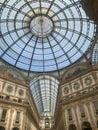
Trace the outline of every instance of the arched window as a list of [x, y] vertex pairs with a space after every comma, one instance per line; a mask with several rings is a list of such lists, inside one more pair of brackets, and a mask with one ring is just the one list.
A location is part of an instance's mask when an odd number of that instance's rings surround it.
[[72, 110], [70, 109], [68, 109], [68, 112], [69, 120], [72, 120]]
[[82, 130], [92, 130], [91, 126], [89, 122], [83, 122], [82, 125]]
[[50, 128], [50, 121], [48, 117], [46, 117], [45, 122], [45, 128]]
[[4, 130], [6, 129], [2, 126], [0, 126], [0, 130]]
[[85, 110], [83, 105], [80, 105], [79, 109], [80, 107], [80, 113], [82, 118], [85, 118]]
[[18, 130], [20, 129], [16, 127], [11, 130]]
[[76, 126], [74, 124], [70, 124], [72, 125], [69, 125], [69, 130], [76, 130]]

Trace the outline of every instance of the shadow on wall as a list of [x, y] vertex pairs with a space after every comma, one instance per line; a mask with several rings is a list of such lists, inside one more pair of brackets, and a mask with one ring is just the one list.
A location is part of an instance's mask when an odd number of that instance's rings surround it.
[[89, 122], [83, 122], [82, 125], [82, 130], [92, 130], [91, 126]]
[[69, 127], [69, 130], [77, 130], [75, 125], [73, 124], [72, 123]]
[[2, 126], [0, 126], [0, 130], [4, 130], [6, 129]]

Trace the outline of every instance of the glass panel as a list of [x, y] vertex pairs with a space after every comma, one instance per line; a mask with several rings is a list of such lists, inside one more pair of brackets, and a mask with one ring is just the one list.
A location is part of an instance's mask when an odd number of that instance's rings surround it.
[[57, 71], [61, 69], [70, 65], [75, 62], [85, 54], [90, 46], [92, 46], [92, 41], [95, 35], [96, 31], [96, 25], [94, 25], [94, 22], [89, 19], [86, 15], [84, 10], [78, 5], [82, 5], [80, 0], [57, 0], [41, 1], [39, 4], [39, 1], [30, 1], [30, 0], [27, 2], [23, 0], [9, 0], [7, 1], [1, 0], [0, 3], [1, 10], [0, 15], [0, 30], [1, 34], [0, 45], [0, 58], [4, 59], [4, 60], [13, 65], [24, 70], [32, 71], [37, 72], [46, 72]]
[[98, 40], [97, 40], [95, 45], [93, 49], [92, 58], [92, 64], [98, 64]]
[[47, 112], [52, 116], [54, 115], [55, 111], [56, 101], [58, 90], [58, 86], [59, 82], [54, 78], [46, 75], [44, 76], [40, 76], [35, 78], [31, 80], [30, 84], [30, 88], [32, 92], [32, 94], [34, 98], [38, 111], [41, 116], [43, 116], [43, 113], [44, 115], [46, 111]]

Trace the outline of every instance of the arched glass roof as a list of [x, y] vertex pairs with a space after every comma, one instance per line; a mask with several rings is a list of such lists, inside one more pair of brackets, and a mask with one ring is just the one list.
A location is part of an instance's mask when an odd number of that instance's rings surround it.
[[92, 64], [98, 64], [98, 40], [97, 40], [93, 48], [92, 55], [92, 59], [91, 60]]
[[59, 70], [66, 67], [70, 65], [76, 61], [85, 54], [85, 53], [88, 49], [92, 43], [93, 42], [91, 42], [94, 37], [96, 29], [95, 25], [94, 25], [93, 21], [89, 20], [84, 11], [80, 5], [80, 0], [0, 0], [0, 8], [1, 6], [0, 15], [0, 58], [1, 58], [6, 61], [12, 65], [22, 69], [31, 71], [36, 72], [47, 72]]
[[35, 77], [35, 78], [31, 80], [30, 84], [30, 88], [36, 104], [36, 106], [40, 115], [40, 116], [44, 116], [44, 114], [49, 114], [50, 116], [54, 116], [56, 103], [58, 90], [58, 86], [59, 82], [53, 77], [45, 75], [37, 77]]

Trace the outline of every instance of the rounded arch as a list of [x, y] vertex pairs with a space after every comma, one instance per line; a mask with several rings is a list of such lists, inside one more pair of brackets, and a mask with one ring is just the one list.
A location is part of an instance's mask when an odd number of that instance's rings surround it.
[[91, 126], [89, 122], [83, 122], [82, 125], [82, 130], [92, 130]]
[[2, 126], [0, 126], [0, 130], [4, 130], [6, 129]]
[[78, 75], [80, 74], [78, 73], [85, 72], [89, 69], [91, 69], [91, 65], [88, 63], [76, 63], [78, 64], [74, 64], [74, 65], [70, 67], [65, 70], [62, 76], [62, 82], [66, 82], [68, 80], [72, 77]]
[[[42, 114], [46, 113], [46, 109], [51, 115], [54, 115], [56, 102], [57, 98], [58, 89], [59, 85], [59, 81], [55, 78], [48, 75], [42, 75], [35, 77], [31, 80], [29, 85], [31, 90], [32, 95], [34, 99], [37, 109], [40, 115], [44, 115]], [[47, 101], [47, 95], [48, 93], [48, 97], [50, 98], [50, 101]], [[52, 110], [51, 108], [51, 104], [53, 104]], [[41, 102], [42, 102], [42, 104], [38, 103]], [[53, 94], [54, 96], [54, 97], [52, 96]], [[38, 100], [39, 102], [36, 101]], [[49, 93], [48, 91], [49, 89]], [[51, 93], [50, 91], [51, 89]], [[47, 102], [47, 105], [46, 103]]]
[[15, 127], [11, 130], [19, 130], [19, 128]]
[[23, 74], [17, 69], [10, 66], [0, 65], [0, 76], [3, 77], [11, 79], [13, 81], [15, 81], [20, 82], [25, 84], [26, 82], [24, 74]]
[[69, 124], [69, 130], [76, 130], [76, 128], [75, 124], [71, 124], [70, 126]]

